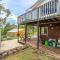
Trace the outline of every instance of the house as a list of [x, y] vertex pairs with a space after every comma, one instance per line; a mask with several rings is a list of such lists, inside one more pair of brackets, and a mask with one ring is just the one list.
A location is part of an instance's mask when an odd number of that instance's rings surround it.
[[38, 27], [37, 28], [37, 48], [39, 48], [39, 41], [42, 41], [40, 42], [47, 40], [52, 41], [52, 39], [55, 43], [55, 47], [57, 47], [60, 43], [60, 0], [39, 0], [30, 8], [29, 8], [27, 12], [23, 14], [18, 17], [18, 26], [20, 24], [21, 25], [25, 25], [25, 44], [26, 42], [28, 37], [27, 36], [27, 26], [30, 25]]

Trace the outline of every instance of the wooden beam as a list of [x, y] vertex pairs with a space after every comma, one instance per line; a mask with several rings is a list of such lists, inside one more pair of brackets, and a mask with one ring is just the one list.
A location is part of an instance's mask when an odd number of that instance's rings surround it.
[[40, 25], [43, 24], [47, 24], [56, 23], [60, 23], [60, 22], [41, 22]]

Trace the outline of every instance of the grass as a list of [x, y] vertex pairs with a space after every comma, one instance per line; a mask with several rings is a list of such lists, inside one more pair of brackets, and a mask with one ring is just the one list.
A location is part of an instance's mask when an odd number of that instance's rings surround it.
[[28, 48], [23, 50], [18, 53], [11, 55], [2, 59], [3, 60], [55, 60], [49, 57], [44, 54], [42, 54], [38, 52], [37, 51], [36, 49], [32, 49], [31, 47]]

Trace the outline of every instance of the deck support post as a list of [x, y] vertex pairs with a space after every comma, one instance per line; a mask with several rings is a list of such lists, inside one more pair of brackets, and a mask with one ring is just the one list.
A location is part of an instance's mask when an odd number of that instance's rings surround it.
[[38, 19], [37, 24], [37, 49], [39, 49], [39, 7], [37, 11], [38, 12], [37, 15], [37, 21]]
[[58, 39], [56, 39], [56, 43], [55, 47], [57, 47], [58, 41]]
[[41, 27], [40, 25], [39, 30], [40, 32], [38, 33], [40, 33], [39, 36], [40, 40], [39, 38], [41, 44]]
[[33, 36], [34, 34], [34, 24], [33, 26]]
[[18, 39], [18, 43], [19, 41], [19, 22], [18, 25], [18, 35], [17, 33]]
[[37, 49], [39, 49], [39, 20], [37, 23]]
[[27, 23], [25, 26], [25, 43], [26, 45], [27, 37]]

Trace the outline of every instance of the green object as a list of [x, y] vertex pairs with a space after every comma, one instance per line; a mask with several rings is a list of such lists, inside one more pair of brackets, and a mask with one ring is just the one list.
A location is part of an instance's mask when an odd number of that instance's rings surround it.
[[56, 43], [53, 41], [48, 41], [48, 46], [50, 46], [55, 47]]
[[53, 40], [53, 46], [54, 48], [56, 44]]
[[42, 44], [45, 45], [45, 41], [46, 40], [42, 41]]
[[49, 41], [48, 44], [49, 46], [53, 46], [53, 45], [52, 41]]
[[45, 42], [45, 46], [48, 46], [48, 41], [46, 40]]

